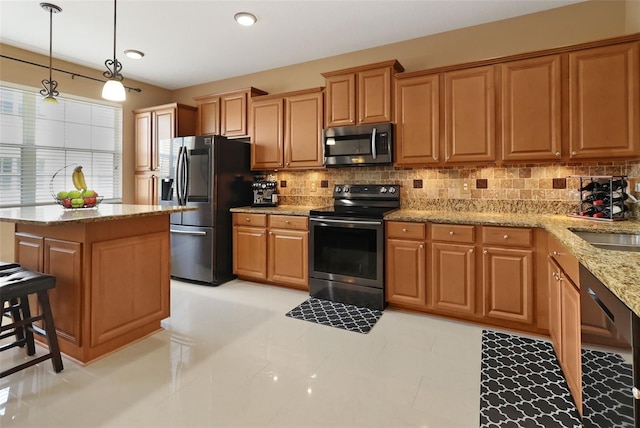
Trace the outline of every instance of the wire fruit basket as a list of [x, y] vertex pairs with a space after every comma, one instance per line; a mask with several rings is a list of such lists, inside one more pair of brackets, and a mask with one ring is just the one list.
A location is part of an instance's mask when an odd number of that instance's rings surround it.
[[[102, 201], [104, 197], [97, 195], [96, 191], [91, 191], [92, 195], [88, 193], [88, 189], [76, 189], [69, 191], [65, 191], [55, 192], [54, 181], [59, 173], [70, 167], [76, 168], [79, 164], [68, 164], [55, 172], [50, 180], [49, 187], [50, 192], [55, 202], [67, 209], [75, 210], [80, 209], [91, 209], [96, 208]], [[66, 194], [65, 197], [59, 197], [62, 193]]]

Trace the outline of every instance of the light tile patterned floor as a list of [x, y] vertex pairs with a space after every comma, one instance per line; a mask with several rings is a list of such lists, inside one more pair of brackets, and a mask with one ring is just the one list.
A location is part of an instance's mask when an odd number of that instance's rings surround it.
[[[365, 335], [294, 319], [284, 315], [309, 297], [304, 292], [236, 280], [218, 287], [208, 287], [172, 281], [172, 317], [162, 322], [165, 330], [84, 367], [65, 359], [65, 371], [54, 375], [49, 361], [0, 380], [0, 423], [2, 427], [407, 427], [443, 428], [479, 427], [481, 327], [423, 315], [387, 309], [370, 333]], [[0, 363], [3, 367], [23, 358], [22, 350], [0, 353]]]

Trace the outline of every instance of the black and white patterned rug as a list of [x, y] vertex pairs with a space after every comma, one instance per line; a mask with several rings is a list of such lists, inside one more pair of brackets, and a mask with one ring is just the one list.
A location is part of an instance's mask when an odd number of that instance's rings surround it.
[[503, 333], [485, 330], [482, 337], [480, 419], [480, 428], [519, 428], [538, 427], [542, 428], [559, 427], [581, 427], [579, 416], [551, 344], [549, 342]]
[[346, 330], [365, 334], [370, 331], [382, 315], [382, 311], [345, 304], [311, 297], [307, 300], [286, 314], [286, 316]]

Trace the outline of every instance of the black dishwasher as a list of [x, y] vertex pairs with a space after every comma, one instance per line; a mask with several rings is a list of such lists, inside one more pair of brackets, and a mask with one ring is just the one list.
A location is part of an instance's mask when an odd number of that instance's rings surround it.
[[640, 428], [640, 394], [638, 390], [639, 381], [640, 319], [587, 269], [580, 264], [581, 315], [582, 397], [583, 427], [635, 427]]

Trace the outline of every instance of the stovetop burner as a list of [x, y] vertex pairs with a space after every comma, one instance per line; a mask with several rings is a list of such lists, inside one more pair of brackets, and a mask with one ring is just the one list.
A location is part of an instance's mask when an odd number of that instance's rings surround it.
[[399, 185], [381, 185], [377, 184], [369, 185], [347, 185], [341, 184], [335, 186], [333, 191], [334, 199], [334, 205], [316, 209], [310, 211], [310, 216], [321, 217], [370, 218], [381, 219], [387, 214], [400, 208], [400, 194]]

